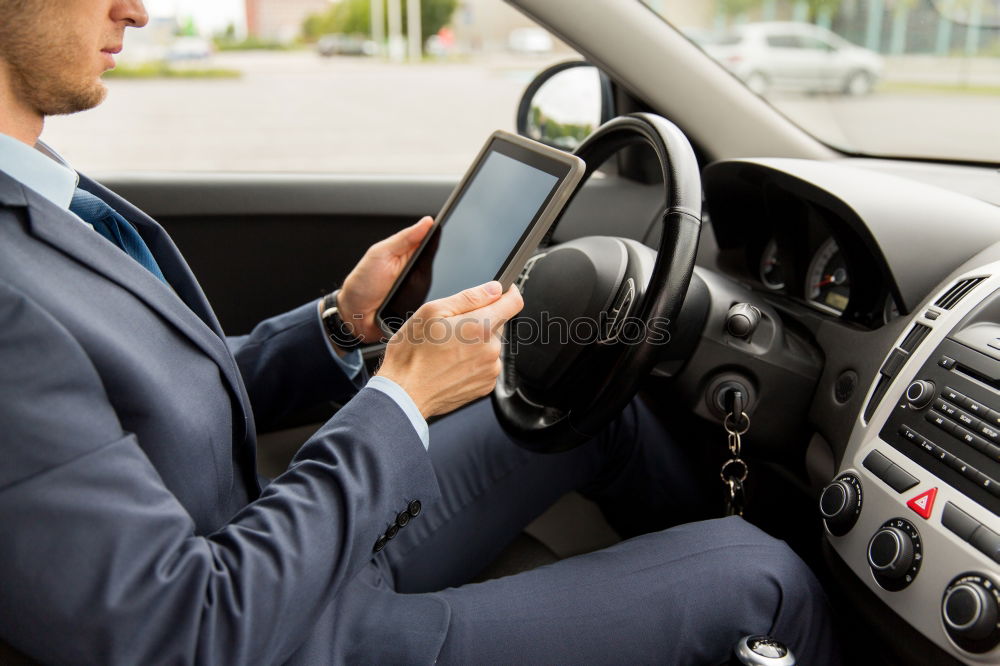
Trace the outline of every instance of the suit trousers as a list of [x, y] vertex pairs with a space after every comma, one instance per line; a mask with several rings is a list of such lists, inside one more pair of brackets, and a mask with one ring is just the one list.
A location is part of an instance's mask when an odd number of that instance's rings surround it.
[[[527, 572], [475, 584], [468, 583], [530, 522], [567, 491], [578, 490], [607, 506], [629, 507], [681, 517], [696, 514], [705, 501], [686, 457], [647, 407], [635, 400], [604, 433], [574, 450], [556, 454], [535, 454], [517, 447], [498, 425], [489, 402], [484, 399], [431, 425], [430, 453], [443, 497], [403, 530], [373, 560], [346, 595], [365, 597], [333, 604], [321, 622], [333, 622], [339, 629], [332, 641], [339, 656], [350, 663], [407, 662], [392, 646], [423, 639], [407, 634], [409, 616], [432, 613], [442, 601], [449, 609], [446, 634], [437, 662], [445, 664], [725, 664], [732, 647], [742, 635], [765, 633], [787, 642], [803, 664], [839, 663], [822, 589], [806, 565], [783, 543], [736, 517], [689, 523], [633, 538], [603, 550], [563, 560]], [[293, 661], [322, 661], [322, 654], [299, 654]]]

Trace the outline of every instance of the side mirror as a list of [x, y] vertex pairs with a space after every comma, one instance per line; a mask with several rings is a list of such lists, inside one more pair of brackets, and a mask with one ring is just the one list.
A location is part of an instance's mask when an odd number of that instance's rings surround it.
[[575, 150], [589, 134], [616, 115], [613, 108], [613, 97], [610, 79], [596, 67], [584, 61], [570, 61], [555, 65], [541, 72], [528, 86], [521, 100], [517, 114], [517, 130], [520, 135], [568, 152]]

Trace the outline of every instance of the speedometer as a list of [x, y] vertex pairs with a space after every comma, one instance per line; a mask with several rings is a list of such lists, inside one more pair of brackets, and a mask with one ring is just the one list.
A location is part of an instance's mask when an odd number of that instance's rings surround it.
[[830, 238], [817, 250], [809, 264], [804, 292], [811, 305], [840, 316], [846, 308], [850, 297], [850, 278], [843, 255], [834, 239]]

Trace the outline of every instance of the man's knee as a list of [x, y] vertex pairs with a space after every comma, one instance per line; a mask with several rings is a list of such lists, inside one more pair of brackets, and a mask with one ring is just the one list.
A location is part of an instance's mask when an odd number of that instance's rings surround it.
[[815, 583], [815, 579], [808, 567], [785, 542], [771, 536], [741, 518], [733, 516], [705, 522], [712, 525], [712, 533], [720, 544], [730, 543], [732, 547], [726, 557], [731, 568], [747, 578], [774, 577], [780, 581], [798, 584], [802, 582], [810, 584]]
[[809, 568], [786, 543], [770, 536], [758, 528], [738, 517], [728, 517], [684, 525], [663, 534], [690, 532], [688, 537], [694, 540], [693, 549], [699, 552], [697, 570], [718, 593], [730, 589], [736, 605], [751, 606], [772, 617], [797, 609], [802, 610], [825, 605], [825, 596], [815, 577]]

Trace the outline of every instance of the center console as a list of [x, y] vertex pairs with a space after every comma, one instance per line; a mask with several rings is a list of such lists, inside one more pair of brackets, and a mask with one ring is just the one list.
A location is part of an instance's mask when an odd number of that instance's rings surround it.
[[824, 489], [820, 504], [829, 542], [855, 575], [900, 616], [955, 658], [968, 664], [1000, 663], [1000, 325], [1000, 264], [992, 264], [953, 282], [914, 317], [888, 355], [870, 389], [836, 478]]

